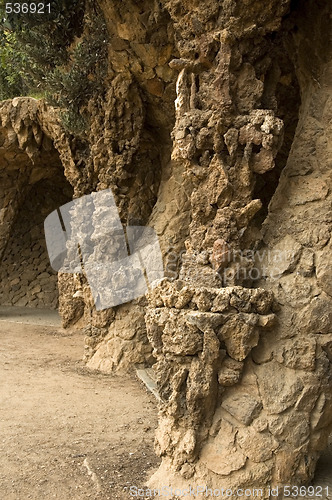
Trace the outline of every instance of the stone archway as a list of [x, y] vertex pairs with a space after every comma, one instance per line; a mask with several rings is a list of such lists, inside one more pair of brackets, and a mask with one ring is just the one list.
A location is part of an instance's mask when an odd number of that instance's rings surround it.
[[66, 147], [61, 128], [52, 109], [45, 108], [44, 103], [31, 98], [17, 98], [1, 103], [0, 146], [0, 305], [46, 308], [58, 308], [58, 295], [57, 274], [51, 269], [47, 253], [43, 224], [48, 214], [73, 198], [73, 190], [65, 176], [62, 156]]

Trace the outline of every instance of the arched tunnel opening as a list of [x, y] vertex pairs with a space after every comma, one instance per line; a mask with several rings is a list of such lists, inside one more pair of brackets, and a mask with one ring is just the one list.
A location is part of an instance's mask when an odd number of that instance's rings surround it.
[[51, 212], [72, 199], [72, 188], [59, 168], [58, 174], [46, 179], [42, 179], [31, 186], [20, 206], [16, 215], [0, 267], [0, 280], [1, 284], [0, 295], [0, 306], [13, 306], [58, 309], [58, 296], [57, 273], [51, 268], [47, 252], [44, 230], [44, 220]]

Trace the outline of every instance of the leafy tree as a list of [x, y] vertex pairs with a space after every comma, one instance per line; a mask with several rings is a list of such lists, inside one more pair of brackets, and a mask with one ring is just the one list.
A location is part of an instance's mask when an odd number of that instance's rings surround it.
[[2, 100], [20, 95], [22, 95], [28, 91], [21, 76], [19, 69], [20, 67], [20, 61], [24, 54], [20, 55], [14, 49], [15, 39], [15, 35], [8, 31], [3, 33], [0, 42], [0, 100]]
[[10, 98], [16, 95], [41, 95], [46, 97], [50, 103], [62, 109], [63, 123], [73, 133], [80, 133], [86, 125], [86, 120], [81, 114], [82, 107], [93, 94], [102, 87], [103, 68], [107, 59], [107, 33], [103, 17], [93, 2], [86, 0], [52, 0], [51, 5], [51, 13], [38, 14], [5, 14], [3, 3], [1, 15], [2, 21], [0, 32], [0, 99]]

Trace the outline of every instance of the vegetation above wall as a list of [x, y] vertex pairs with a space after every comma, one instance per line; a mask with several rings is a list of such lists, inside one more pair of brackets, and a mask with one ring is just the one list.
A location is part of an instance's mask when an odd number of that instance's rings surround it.
[[101, 81], [105, 68], [107, 53], [107, 33], [103, 17], [93, 2], [82, 0], [57, 0], [51, 3], [51, 13], [38, 14], [5, 14], [4, 4], [1, 8], [0, 47], [0, 100], [26, 95], [37, 97], [44, 97], [53, 105], [61, 108], [63, 125], [72, 133], [82, 133], [87, 125], [84, 115], [84, 106], [92, 95], [102, 87]]

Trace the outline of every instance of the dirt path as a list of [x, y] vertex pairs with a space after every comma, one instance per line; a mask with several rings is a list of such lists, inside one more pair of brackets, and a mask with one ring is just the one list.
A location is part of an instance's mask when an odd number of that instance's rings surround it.
[[102, 499], [124, 499], [131, 498], [123, 489], [131, 485], [144, 486], [147, 472], [159, 465], [153, 451], [153, 443], [157, 412], [155, 400], [133, 376], [113, 377], [87, 373], [81, 363], [83, 340], [81, 335], [68, 333], [54, 327], [18, 324], [0, 321], [0, 500], [53, 499], [69, 500]]
[[[127, 375], [120, 377], [98, 375], [86, 371], [81, 361], [83, 340], [80, 334], [63, 331], [57, 327], [11, 323], [0, 319], [0, 500], [48, 499], [75, 500], [93, 499], [98, 500], [126, 500], [132, 497], [124, 489], [132, 485], [143, 487], [146, 479], [159, 464], [153, 450], [154, 431], [157, 423], [157, 411], [155, 399], [142, 386], [134, 376]], [[320, 460], [314, 484], [324, 486], [329, 485], [329, 499], [332, 492], [332, 444]]]

